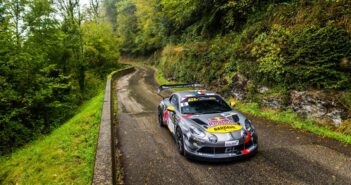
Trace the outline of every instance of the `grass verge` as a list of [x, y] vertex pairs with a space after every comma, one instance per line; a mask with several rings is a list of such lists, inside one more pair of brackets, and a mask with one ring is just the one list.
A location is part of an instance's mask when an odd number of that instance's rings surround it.
[[332, 138], [345, 143], [351, 144], [351, 137], [350, 135], [346, 135], [342, 133], [331, 130], [325, 127], [320, 126], [315, 124], [312, 120], [306, 119], [302, 119], [297, 116], [297, 114], [291, 111], [284, 111], [264, 110], [260, 109], [257, 103], [239, 103], [241, 102], [237, 103], [235, 107], [239, 110], [244, 113], [250, 114], [254, 116], [262, 117], [279, 123], [284, 123], [289, 124], [295, 128], [300, 129], [306, 130], [324, 137]]
[[[248, 103], [238, 102], [235, 106], [235, 108], [244, 113], [263, 118], [268, 119], [280, 123], [289, 124], [295, 128], [300, 129], [306, 130], [321, 136], [331, 138], [351, 145], [351, 136], [338, 132], [328, 129], [328, 128], [317, 125], [311, 120], [298, 118], [297, 114], [291, 111], [268, 111], [260, 109], [257, 103]], [[173, 83], [163, 77], [162, 70], [156, 68], [156, 73], [155, 77], [156, 81], [160, 84], [169, 84]]]
[[50, 134], [39, 139], [18, 150], [9, 156], [0, 158], [0, 184], [91, 184], [93, 172], [94, 161], [100, 121], [103, 98], [103, 92], [100, 92], [99, 95], [93, 98], [80, 107], [79, 113]]

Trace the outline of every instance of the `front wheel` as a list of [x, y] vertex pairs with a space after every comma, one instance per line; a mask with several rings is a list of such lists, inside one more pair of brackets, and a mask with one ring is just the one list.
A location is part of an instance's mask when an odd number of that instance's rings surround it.
[[184, 139], [183, 134], [180, 128], [178, 127], [176, 130], [176, 139], [178, 151], [181, 155], [185, 155], [184, 144]]
[[162, 112], [160, 106], [158, 109], [158, 119], [159, 125], [160, 127], [164, 127], [163, 121], [163, 117]]

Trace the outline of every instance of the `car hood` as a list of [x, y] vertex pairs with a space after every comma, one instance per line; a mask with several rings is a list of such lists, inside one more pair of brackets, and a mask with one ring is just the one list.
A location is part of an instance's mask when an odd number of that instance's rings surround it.
[[194, 123], [205, 128], [207, 128], [220, 125], [233, 124], [241, 125], [242, 122], [243, 124], [246, 118], [243, 115], [236, 111], [232, 111], [228, 112], [219, 113], [211, 114], [207, 114], [193, 115], [186, 120], [191, 121]]
[[244, 142], [243, 138], [244, 136], [244, 123], [246, 119], [240, 112], [234, 111], [227, 112], [211, 114], [192, 115], [185, 118], [185, 123], [189, 124], [202, 129], [201, 130], [205, 131], [211, 135], [216, 135], [218, 139], [218, 142], [221, 142], [235, 140], [240, 140], [240, 144]]
[[228, 133], [232, 133], [237, 131], [241, 131], [244, 127], [244, 124], [246, 117], [236, 111], [231, 111], [227, 112], [211, 114], [208, 114], [194, 115], [186, 119], [188, 121], [197, 126], [201, 127], [208, 132], [213, 133], [219, 134]]

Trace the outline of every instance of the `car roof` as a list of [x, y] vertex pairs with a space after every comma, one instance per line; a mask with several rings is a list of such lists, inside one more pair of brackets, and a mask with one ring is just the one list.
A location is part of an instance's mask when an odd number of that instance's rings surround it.
[[214, 95], [220, 96], [216, 93], [211, 91], [203, 90], [188, 90], [186, 91], [181, 91], [173, 93], [173, 94], [177, 94], [180, 98], [185, 97], [190, 97], [199, 95], [195, 93], [198, 92], [204, 91], [205, 93], [206, 94], [202, 94], [200, 95], [207, 96], [216, 96]]

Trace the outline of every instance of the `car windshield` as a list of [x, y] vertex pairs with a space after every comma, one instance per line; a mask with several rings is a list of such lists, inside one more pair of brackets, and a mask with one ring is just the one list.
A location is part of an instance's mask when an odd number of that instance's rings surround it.
[[205, 114], [218, 113], [230, 111], [232, 110], [230, 106], [218, 96], [213, 96], [211, 97], [191, 97], [186, 99], [182, 101], [181, 106], [181, 110], [182, 114]]

